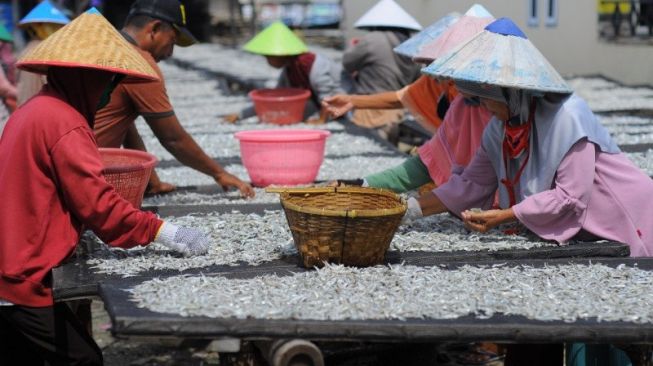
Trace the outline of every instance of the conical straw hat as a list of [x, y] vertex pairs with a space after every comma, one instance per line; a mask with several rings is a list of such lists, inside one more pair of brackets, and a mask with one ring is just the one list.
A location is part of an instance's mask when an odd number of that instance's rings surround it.
[[21, 26], [27, 25], [31, 23], [42, 23], [67, 24], [70, 22], [70, 19], [66, 16], [48, 0], [44, 0], [36, 6], [23, 18], [19, 21], [18, 25]]
[[12, 36], [4, 25], [5, 24], [0, 23], [0, 41], [13, 42], [13, 38]]
[[400, 44], [394, 48], [394, 52], [411, 58], [417, 55], [424, 45], [432, 41], [437, 38], [460, 18], [460, 14], [455, 12], [446, 15], [442, 18]]
[[423, 73], [437, 77], [490, 85], [535, 91], [559, 93], [569, 93], [574, 92], [561, 76], [515, 24], [509, 18], [500, 18], [489, 25], [469, 42], [448, 54], [437, 59], [430, 65], [422, 70]]
[[243, 46], [243, 49], [249, 52], [267, 56], [290, 56], [297, 55], [308, 52], [308, 48], [301, 39], [294, 34], [284, 23], [277, 21], [267, 27]]
[[376, 5], [369, 10], [355, 22], [354, 27], [359, 28], [382, 27], [403, 28], [413, 30], [421, 30], [422, 28], [418, 21], [407, 12], [393, 0], [380, 0]]
[[123, 74], [127, 76], [124, 82], [153, 81], [159, 79], [157, 74], [147, 62], [132, 45], [127, 42], [118, 32], [103, 16], [96, 12], [86, 12], [67, 25], [57, 31], [19, 59], [17, 63], [18, 68], [28, 71], [42, 74], [46, 74], [50, 66], [65, 67], [75, 67], [102, 70]]
[[424, 45], [418, 53], [413, 59], [417, 62], [431, 62], [436, 59], [447, 54], [456, 48], [468, 42], [478, 34], [484, 30], [486, 26], [493, 22], [495, 18], [481, 18], [464, 15], [455, 24], [450, 27], [437, 38], [429, 43]]

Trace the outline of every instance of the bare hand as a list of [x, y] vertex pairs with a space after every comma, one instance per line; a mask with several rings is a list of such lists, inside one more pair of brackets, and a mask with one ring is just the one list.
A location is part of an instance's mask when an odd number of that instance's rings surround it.
[[150, 182], [146, 194], [151, 195], [165, 194], [176, 190], [176, 186], [167, 182], [159, 181], [155, 183]]
[[517, 220], [512, 209], [494, 209], [496, 210], [478, 211], [467, 210], [461, 213], [461, 217], [466, 228], [483, 233], [487, 232], [493, 228], [501, 224]]
[[255, 195], [254, 189], [247, 183], [242, 181], [234, 175], [225, 172], [215, 179], [218, 184], [226, 191], [233, 187], [239, 190], [242, 197], [249, 198], [253, 198]]
[[231, 123], [236, 123], [240, 118], [239, 114], [237, 113], [233, 113], [235, 114], [229, 114], [221, 116], [224, 122]]
[[342, 116], [346, 113], [352, 110], [354, 106], [349, 95], [340, 94], [329, 97], [324, 98], [321, 103], [323, 107], [331, 118], [337, 118]]

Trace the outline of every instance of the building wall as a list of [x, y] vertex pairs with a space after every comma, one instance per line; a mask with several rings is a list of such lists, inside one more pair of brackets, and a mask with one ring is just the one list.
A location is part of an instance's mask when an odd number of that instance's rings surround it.
[[[399, 4], [411, 14], [423, 25], [429, 25], [447, 13], [454, 11], [463, 12], [476, 2], [481, 3], [496, 17], [508, 16], [527, 34], [531, 40], [560, 73], [566, 76], [600, 74], [630, 85], [653, 84], [653, 40], [647, 44], [634, 45], [614, 44], [599, 39], [597, 7], [597, 0], [558, 0], [558, 26], [550, 27], [545, 25], [545, 6], [548, 1], [538, 0], [540, 19], [539, 26], [530, 28], [527, 24], [529, 0], [487, 0], [483, 1], [453, 0], [396, 0]], [[348, 37], [360, 36], [361, 32], [353, 29], [352, 24], [368, 9], [375, 4], [377, 0], [343, 0], [345, 15], [345, 25]]]

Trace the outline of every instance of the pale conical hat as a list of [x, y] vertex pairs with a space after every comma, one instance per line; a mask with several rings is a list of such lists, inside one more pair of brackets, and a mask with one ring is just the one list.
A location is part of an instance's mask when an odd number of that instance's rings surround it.
[[381, 27], [403, 28], [413, 30], [420, 30], [423, 28], [416, 19], [409, 14], [393, 0], [381, 0], [356, 21], [354, 27], [358, 28]]
[[515, 24], [509, 18], [501, 18], [488, 25], [484, 30], [467, 43], [448, 54], [437, 59], [431, 64], [422, 70], [423, 73], [437, 77], [470, 82], [511, 88], [544, 92], [563, 93], [567, 94], [574, 92], [561, 76]]
[[418, 53], [412, 59], [417, 62], [430, 62], [450, 52], [456, 48], [468, 42], [478, 34], [483, 31], [485, 27], [495, 20], [494, 18], [484, 17], [476, 17], [464, 15], [453, 25], [444, 32], [436, 39], [424, 45]]
[[309, 51], [304, 42], [297, 36], [283, 23], [279, 21], [275, 21], [258, 34], [244, 45], [243, 49], [252, 53], [268, 56], [295, 56]]
[[400, 44], [394, 48], [394, 52], [404, 56], [412, 58], [417, 55], [424, 45], [432, 41], [437, 38], [460, 18], [460, 14], [455, 12], [446, 15], [442, 18]]
[[494, 18], [494, 16], [483, 6], [479, 4], [475, 4], [469, 8], [465, 13], [464, 15], [469, 16], [471, 16], [481, 18]]
[[50, 66], [87, 68], [108, 71], [126, 75], [125, 82], [152, 81], [159, 80], [158, 75], [132, 45], [128, 43], [108, 21], [97, 12], [88, 12], [82, 14], [73, 21], [54, 33], [18, 60], [17, 67], [23, 70], [42, 74], [46, 74]]

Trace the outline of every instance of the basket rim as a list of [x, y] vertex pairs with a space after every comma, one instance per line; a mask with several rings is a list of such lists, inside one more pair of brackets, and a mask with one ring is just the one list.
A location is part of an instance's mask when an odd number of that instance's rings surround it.
[[[388, 190], [365, 187], [309, 187], [305, 188], [292, 188], [287, 191], [281, 192], [281, 203], [283, 207], [302, 213], [313, 214], [325, 216], [348, 217], [352, 218], [361, 217], [373, 217], [397, 215], [405, 212], [407, 208], [406, 204], [398, 194]], [[314, 193], [338, 193], [336, 192], [347, 193], [354, 193], [383, 195], [397, 200], [399, 205], [393, 208], [385, 209], [349, 210], [316, 208], [303, 206], [286, 201], [286, 199], [293, 195], [304, 195]]]
[[143, 161], [126, 164], [117, 164], [110, 167], [104, 166], [103, 171], [104, 174], [112, 174], [132, 172], [153, 168], [158, 164], [158, 159], [154, 155], [144, 151], [120, 148], [98, 148], [100, 155], [110, 155], [114, 156], [118, 155], [123, 156], [134, 156], [143, 159]]

